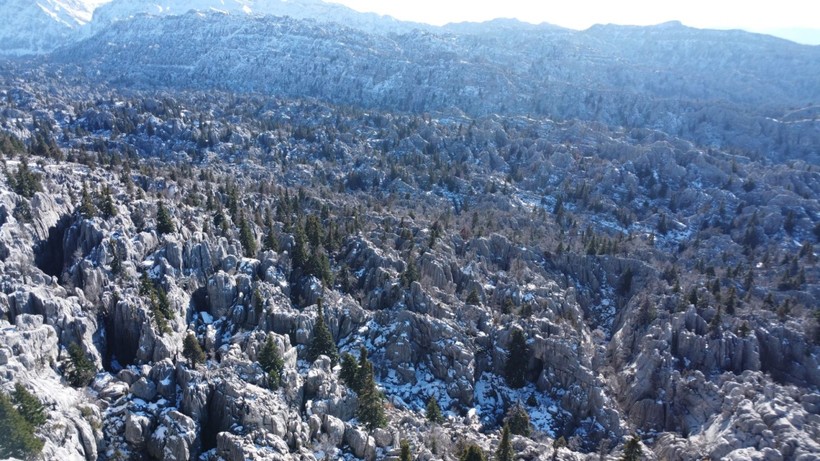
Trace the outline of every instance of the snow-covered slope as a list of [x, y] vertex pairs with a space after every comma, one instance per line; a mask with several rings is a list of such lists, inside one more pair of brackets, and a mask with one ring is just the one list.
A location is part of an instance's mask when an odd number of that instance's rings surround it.
[[391, 17], [368, 13], [361, 13], [341, 5], [320, 0], [147, 0], [114, 0], [96, 11], [91, 29], [96, 32], [115, 21], [127, 19], [142, 14], [166, 16], [183, 14], [192, 10], [222, 12], [228, 14], [287, 16], [297, 19], [313, 19], [321, 23], [334, 22], [373, 33], [405, 32], [417, 28], [428, 28], [432, 26], [399, 21]]
[[78, 30], [92, 19], [92, 15], [95, 9], [111, 0], [5, 0], [0, 13], [0, 54], [11, 55], [37, 54], [47, 52], [72, 40]]
[[130, 19], [138, 15], [169, 16], [181, 15], [193, 10], [204, 12], [220, 12], [231, 15], [274, 16], [287, 16], [298, 19], [313, 19], [320, 23], [334, 22], [371, 33], [399, 33], [419, 29], [430, 29], [434, 26], [399, 21], [391, 17], [368, 13], [360, 13], [342, 5], [318, 0], [80, 0], [6, 0], [0, 11], [0, 55], [11, 55], [15, 56], [48, 53], [59, 47], [103, 31], [115, 22]]

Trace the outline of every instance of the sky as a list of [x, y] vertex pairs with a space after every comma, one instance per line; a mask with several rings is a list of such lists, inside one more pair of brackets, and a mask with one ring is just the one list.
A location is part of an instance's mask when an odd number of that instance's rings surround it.
[[653, 25], [677, 19], [692, 28], [741, 29], [778, 35], [805, 43], [820, 44], [820, 0], [779, 0], [775, 1], [737, 0], [565, 0], [561, 1], [539, 0], [331, 0], [361, 11], [393, 16], [398, 19], [440, 25], [452, 22], [475, 21], [484, 21], [496, 18], [513, 18], [532, 23], [546, 22], [573, 29], [585, 29], [594, 24]]

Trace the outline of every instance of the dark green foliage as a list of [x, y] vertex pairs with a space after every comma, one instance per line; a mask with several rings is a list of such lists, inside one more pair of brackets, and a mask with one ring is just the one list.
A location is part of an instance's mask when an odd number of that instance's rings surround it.
[[14, 192], [26, 198], [31, 198], [36, 192], [40, 192], [43, 190], [42, 185], [42, 179], [40, 175], [31, 171], [28, 166], [27, 159], [22, 158], [14, 175], [7, 174], [7, 178], [10, 186]]
[[196, 337], [193, 333], [189, 333], [184, 340], [183, 347], [183, 355], [191, 364], [195, 366], [205, 361], [206, 355], [199, 343]]
[[502, 430], [502, 434], [499, 446], [496, 452], [496, 457], [497, 461], [513, 461], [514, 457], [514, 453], [511, 442], [510, 437], [510, 430], [509, 425], [505, 424]]
[[273, 338], [270, 334], [258, 355], [258, 361], [262, 369], [267, 373], [268, 379], [268, 384], [271, 389], [278, 389], [281, 383], [281, 377], [284, 366], [284, 362], [279, 350]]
[[43, 405], [38, 398], [26, 389], [22, 384], [18, 382], [15, 387], [12, 397], [20, 413], [28, 423], [35, 427], [43, 425], [46, 421], [46, 414]]
[[459, 459], [459, 461], [486, 461], [485, 454], [481, 448], [474, 444], [469, 444], [464, 450], [462, 454]]
[[400, 461], [411, 461], [412, 457], [409, 442], [403, 439], [400, 443]]
[[76, 343], [73, 343], [68, 347], [69, 359], [65, 373], [66, 378], [71, 386], [78, 387], [83, 387], [89, 383], [96, 373], [96, 368], [93, 361], [89, 359], [80, 345]]
[[175, 315], [171, 307], [165, 291], [161, 286], [155, 286], [148, 276], [147, 272], [143, 272], [140, 281], [139, 294], [149, 298], [151, 314], [161, 334], [168, 333], [171, 331], [168, 321], [173, 319]]
[[172, 220], [169, 212], [162, 201], [158, 202], [157, 215], [157, 227], [156, 229], [158, 234], [161, 235], [175, 232], [175, 227]]
[[253, 303], [254, 311], [257, 317], [261, 316], [264, 309], [265, 301], [258, 287], [257, 286], [254, 290], [252, 299]]
[[526, 402], [528, 406], [534, 407], [538, 405], [538, 401], [534, 392], [529, 395], [529, 396]]
[[557, 461], [558, 457], [559, 449], [564, 448], [567, 446], [567, 441], [562, 435], [554, 440], [552, 445], [554, 450], [553, 452], [552, 459]]
[[505, 365], [505, 376], [508, 386], [515, 388], [520, 388], [524, 386], [526, 382], [526, 374], [529, 362], [530, 352], [523, 331], [516, 329], [512, 332], [512, 336], [507, 354], [507, 359]]
[[322, 224], [316, 215], [311, 215], [307, 217], [305, 224], [305, 233], [307, 240], [311, 247], [315, 249], [320, 246], [323, 239], [322, 230]]
[[307, 251], [305, 247], [306, 245], [306, 239], [304, 231], [301, 225], [297, 224], [294, 231], [294, 246], [292, 250], [292, 265], [294, 269], [303, 269], [307, 263], [308, 257]]
[[512, 434], [525, 436], [529, 436], [531, 431], [530, 424], [530, 417], [525, 407], [519, 404], [516, 404], [509, 409], [505, 418], [505, 422], [509, 427]]
[[112, 240], [110, 242], [110, 246], [112, 254], [112, 258], [110, 266], [113, 273], [118, 275], [122, 273], [122, 262], [119, 253], [116, 241]]
[[117, 209], [114, 203], [113, 198], [111, 194], [111, 190], [109, 186], [105, 185], [102, 190], [100, 201], [99, 209], [102, 214], [103, 218], [109, 219], [117, 215]]
[[273, 220], [269, 212], [266, 218], [266, 226], [268, 230], [263, 239], [263, 250], [279, 251], [279, 244], [277, 235]]
[[466, 303], [470, 305], [479, 305], [481, 302], [478, 294], [476, 290], [474, 288], [469, 294], [466, 300]]
[[328, 258], [322, 247], [315, 247], [307, 263], [306, 272], [310, 275], [312, 275], [319, 279], [326, 285], [332, 285], [333, 278]]
[[441, 224], [437, 221], [435, 221], [432, 226], [430, 231], [429, 246], [432, 249], [435, 245], [437, 241], [441, 236], [442, 232], [442, 228]]
[[256, 256], [257, 246], [257, 242], [250, 225], [243, 215], [240, 219], [240, 242], [242, 245], [245, 257], [251, 258]]
[[97, 212], [97, 208], [92, 199], [87, 186], [85, 183], [83, 183], [81, 195], [81, 199], [80, 204], [77, 210], [78, 210], [79, 215], [86, 219], [90, 219], [96, 216]]
[[25, 146], [18, 138], [13, 135], [4, 132], [0, 132], [0, 156], [11, 158], [20, 153], [24, 152]]
[[386, 425], [383, 397], [376, 387], [372, 363], [368, 361], [364, 368], [360, 372], [362, 375], [362, 385], [359, 394], [359, 405], [357, 409], [357, 418], [371, 431]]
[[159, 329], [162, 334], [172, 332], [168, 321], [174, 319], [174, 313], [171, 307], [165, 291], [161, 286], [150, 294], [151, 308], [152, 313]]
[[311, 362], [316, 360], [321, 355], [325, 355], [329, 357], [334, 365], [338, 362], [339, 357], [336, 345], [331, 333], [324, 321], [324, 315], [321, 298], [317, 305], [317, 320], [313, 330], [313, 338], [309, 346], [308, 353], [308, 357]]
[[24, 199], [20, 199], [17, 203], [14, 209], [13, 215], [16, 220], [23, 222], [32, 222], [33, 218], [32, 211], [30, 205], [28, 201]]
[[428, 400], [426, 408], [426, 419], [431, 422], [435, 424], [440, 424], [444, 422], [444, 418], [442, 412], [438, 403], [435, 397], [431, 396]]
[[642, 448], [640, 444], [640, 440], [637, 436], [633, 436], [625, 445], [624, 452], [621, 458], [621, 461], [636, 461], [640, 460], [643, 454]]
[[789, 210], [784, 220], [783, 228], [790, 236], [794, 231], [796, 223], [796, 216], [794, 210]]
[[339, 376], [343, 383], [356, 392], [358, 383], [357, 379], [359, 366], [354, 356], [348, 353], [344, 353], [341, 358], [341, 368]]
[[415, 263], [415, 259], [411, 256], [408, 260], [405, 270], [402, 274], [401, 279], [403, 286], [408, 287], [414, 282], [419, 280], [419, 274], [418, 269]]
[[14, 405], [11, 399], [4, 393], [0, 392], [0, 435], [0, 458], [5, 459], [15, 457], [13, 458], [26, 459], [40, 452], [43, 446], [43, 442], [34, 436], [36, 429]]

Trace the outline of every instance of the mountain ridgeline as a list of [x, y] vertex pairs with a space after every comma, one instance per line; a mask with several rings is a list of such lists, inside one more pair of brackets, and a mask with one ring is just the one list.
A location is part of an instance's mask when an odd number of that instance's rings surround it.
[[546, 116], [556, 119], [584, 119], [617, 126], [653, 128], [688, 139], [705, 146], [742, 151], [760, 158], [819, 160], [816, 147], [820, 142], [816, 128], [820, 97], [820, 47], [803, 46], [775, 38], [736, 31], [701, 31], [673, 23], [652, 27], [597, 26], [581, 32], [549, 27], [532, 27], [506, 22], [430, 31], [421, 29], [399, 34], [374, 34], [334, 24], [278, 17], [245, 17], [232, 15], [191, 13], [180, 16], [157, 17], [145, 16], [113, 24], [95, 36], [58, 51], [52, 59], [60, 64], [89, 63], [101, 80], [142, 88], [215, 89], [317, 98], [336, 104], [408, 112], [461, 112], [473, 116], [492, 114]]
[[227, 461], [408, 460], [808, 460], [820, 458], [820, 151], [820, 48], [738, 31], [696, 30], [674, 22], [651, 27], [595, 26], [583, 32], [506, 20], [432, 27], [361, 13], [317, 0], [45, 1], [12, 3], [11, 41], [0, 41], [0, 120], [0, 425], [0, 456], [22, 459]]

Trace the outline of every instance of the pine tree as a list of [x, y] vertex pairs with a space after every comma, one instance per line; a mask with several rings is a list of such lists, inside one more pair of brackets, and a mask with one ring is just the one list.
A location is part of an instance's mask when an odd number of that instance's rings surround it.
[[281, 377], [284, 366], [284, 361], [274, 340], [272, 335], [269, 335], [263, 347], [258, 354], [258, 361], [262, 369], [267, 373], [268, 379], [268, 384], [271, 389], [277, 389], [281, 383]]
[[509, 427], [512, 434], [524, 436], [529, 436], [531, 431], [530, 424], [530, 418], [526, 408], [519, 404], [512, 406], [506, 415], [505, 422]]
[[17, 407], [20, 414], [34, 427], [42, 426], [46, 421], [46, 414], [43, 405], [37, 397], [26, 389], [20, 382], [16, 383], [12, 398]]
[[466, 300], [466, 304], [471, 305], [479, 305], [480, 303], [480, 299], [478, 294], [476, 290], [474, 288], [469, 294]]
[[377, 428], [384, 427], [386, 423], [386, 419], [384, 409], [383, 397], [376, 387], [372, 363], [368, 361], [364, 369], [359, 371], [364, 375], [361, 391], [359, 393], [359, 405], [357, 411], [357, 418], [371, 431]]
[[431, 422], [435, 424], [440, 424], [444, 422], [444, 418], [442, 412], [438, 403], [435, 397], [431, 396], [428, 400], [426, 408], [426, 419]]
[[41, 175], [34, 173], [29, 169], [27, 158], [21, 158], [15, 175], [7, 174], [9, 185], [17, 194], [27, 198], [33, 197], [36, 192], [40, 192], [43, 190], [42, 185], [42, 180]]
[[626, 444], [625, 446], [623, 455], [621, 459], [623, 461], [636, 461], [640, 460], [643, 454], [642, 448], [640, 444], [640, 440], [637, 436], [633, 436]]
[[341, 358], [341, 368], [339, 377], [348, 387], [357, 392], [357, 379], [359, 368], [359, 366], [354, 356], [348, 353], [344, 353]]
[[183, 347], [183, 356], [194, 366], [204, 362], [206, 358], [206, 356], [197, 339], [193, 333], [189, 333], [184, 340]]
[[169, 212], [164, 205], [164, 204], [161, 200], [158, 204], [157, 213], [157, 233], [161, 235], [175, 232], [175, 225], [174, 225]]
[[357, 373], [355, 379], [355, 383], [354, 390], [358, 393], [360, 393], [363, 387], [365, 378], [365, 370], [368, 364], [370, 363], [368, 359], [368, 350], [364, 345], [360, 346], [358, 362]]
[[521, 330], [515, 329], [512, 334], [505, 367], [505, 375], [508, 385], [514, 388], [520, 388], [524, 386], [526, 382], [526, 375], [530, 354], [529, 348], [527, 344], [525, 336]]
[[115, 205], [111, 194], [111, 190], [109, 186], [105, 185], [102, 190], [100, 202], [99, 209], [102, 214], [103, 218], [109, 219], [117, 215], [117, 209]]
[[481, 448], [474, 444], [469, 444], [464, 450], [464, 451], [458, 461], [486, 461], [485, 454]]
[[250, 225], [243, 215], [240, 219], [240, 240], [246, 257], [251, 258], [256, 255], [257, 247], [256, 239], [251, 229]]
[[412, 459], [409, 442], [403, 439], [400, 443], [400, 461], [411, 461]]
[[266, 218], [266, 226], [268, 230], [263, 240], [263, 249], [278, 252], [279, 250], [279, 244], [273, 220], [269, 211]]
[[89, 359], [80, 345], [76, 343], [72, 343], [68, 348], [69, 357], [69, 361], [66, 372], [66, 377], [69, 383], [75, 387], [83, 387], [89, 383], [96, 373], [96, 368], [93, 362]]
[[329, 261], [325, 252], [321, 247], [315, 247], [307, 264], [306, 272], [321, 280], [326, 285], [332, 285], [332, 279], [333, 279]]
[[112, 273], [117, 275], [121, 274], [122, 270], [122, 262], [119, 253], [116, 241], [112, 240], [110, 242], [110, 246], [112, 253], [112, 258], [110, 266]]
[[27, 459], [31, 456], [40, 452], [43, 446], [43, 442], [34, 436], [35, 428], [15, 407], [11, 399], [4, 393], [0, 392], [0, 435], [0, 458], [5, 459], [10, 458]]
[[513, 461], [514, 457], [514, 454], [510, 438], [510, 432], [509, 425], [505, 424], [502, 431], [502, 435], [500, 443], [498, 448], [496, 452], [496, 457], [497, 461]]
[[299, 224], [297, 224], [294, 233], [294, 244], [292, 252], [292, 263], [293, 269], [303, 269], [306, 265], [308, 261], [308, 257], [306, 247], [306, 239], [303, 227]]
[[81, 199], [80, 206], [78, 207], [78, 211], [81, 216], [86, 219], [90, 219], [97, 215], [97, 209], [92, 200], [86, 184], [84, 182], [82, 186]]
[[313, 338], [308, 350], [308, 355], [310, 362], [314, 361], [321, 355], [325, 355], [329, 357], [334, 365], [338, 362], [338, 353], [335, 342], [330, 331], [324, 321], [324, 315], [321, 298], [320, 298], [317, 304], [317, 321], [313, 330]]

